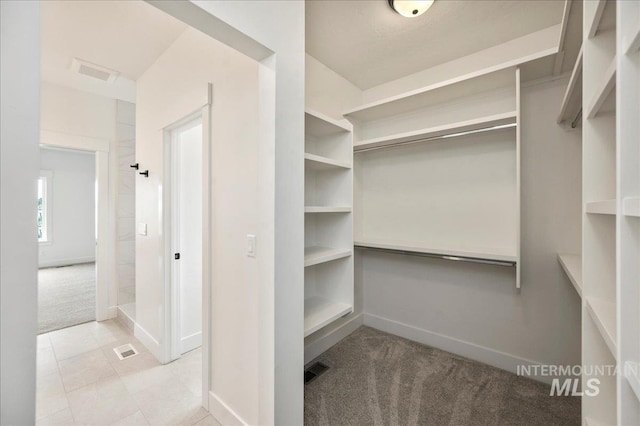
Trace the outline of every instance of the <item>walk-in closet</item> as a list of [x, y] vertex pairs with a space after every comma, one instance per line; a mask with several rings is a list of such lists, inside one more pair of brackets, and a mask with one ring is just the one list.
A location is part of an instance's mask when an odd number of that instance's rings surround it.
[[[638, 204], [640, 193], [640, 34], [640, 2], [631, 1], [569, 0], [557, 2], [437, 2], [413, 19], [395, 13], [393, 2], [382, 2], [365, 11], [357, 2], [307, 2], [305, 149], [305, 423], [310, 424], [520, 424], [638, 424], [640, 420], [640, 230]], [[447, 61], [423, 60], [431, 65], [420, 68], [412, 55], [425, 55], [417, 46], [443, 57], [430, 24], [450, 37], [450, 49], [461, 53]], [[471, 25], [471, 13], [496, 15], [486, 20], [503, 39], [493, 44], [471, 39], [475, 34], [490, 34], [492, 30]], [[389, 62], [362, 68], [363, 63], [386, 55]], [[456, 26], [457, 35], [442, 28], [439, 18]], [[363, 53], [353, 50], [353, 58], [340, 56], [356, 45]], [[528, 30], [516, 29], [518, 20], [527, 20]]]

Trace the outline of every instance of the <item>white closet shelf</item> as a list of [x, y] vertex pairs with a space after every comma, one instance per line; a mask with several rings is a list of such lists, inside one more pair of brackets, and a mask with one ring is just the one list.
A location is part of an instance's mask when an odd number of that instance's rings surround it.
[[304, 266], [307, 267], [331, 261], [342, 258], [348, 257], [352, 255], [352, 249], [341, 249], [316, 246], [312, 246], [310, 247], [305, 247], [305, 255]]
[[628, 216], [640, 217], [640, 197], [625, 197], [623, 200], [623, 215]]
[[584, 420], [584, 426], [605, 426], [605, 424], [599, 421], [598, 421], [591, 417], [585, 417]]
[[319, 297], [310, 297], [305, 300], [304, 313], [305, 311], [304, 326], [304, 338], [341, 317], [353, 312], [353, 307], [348, 304], [336, 302]]
[[606, 4], [608, 0], [594, 0], [598, 2], [597, 3], [594, 15], [590, 18], [592, 18], [588, 25], [589, 30], [588, 33], [588, 38], [594, 37], [599, 27]]
[[628, 30], [627, 34], [623, 38], [623, 43], [625, 47], [624, 52], [629, 55], [637, 52], [640, 48], [640, 16], [636, 21], [634, 26]]
[[367, 239], [368, 240], [361, 239], [354, 241], [354, 245], [358, 247], [373, 248], [409, 252], [448, 256], [453, 258], [458, 257], [477, 259], [484, 260], [517, 263], [517, 255], [506, 249], [459, 249], [441, 248], [421, 246], [412, 243], [404, 242], [375, 240]]
[[617, 358], [616, 343], [616, 307], [614, 302], [610, 302], [600, 298], [592, 297], [586, 297], [586, 306], [589, 313], [597, 327], [604, 341], [615, 359]]
[[517, 111], [509, 111], [509, 112], [458, 122], [443, 125], [424, 129], [360, 141], [354, 143], [354, 151], [377, 147], [392, 145], [432, 138], [448, 137], [463, 133], [475, 131], [483, 129], [491, 129], [492, 127], [515, 124], [517, 115]]
[[325, 157], [309, 153], [305, 153], [304, 157], [306, 166], [311, 169], [316, 170], [348, 169], [351, 169], [351, 165], [349, 163], [332, 159]]
[[625, 361], [624, 375], [626, 379], [633, 391], [637, 399], [640, 401], [640, 375], [638, 369], [640, 366], [629, 361]]
[[579, 296], [582, 297], [582, 290], [583, 286], [582, 279], [582, 261], [580, 255], [564, 254], [558, 254], [558, 260], [574, 287]]
[[492, 67], [442, 81], [411, 91], [366, 104], [360, 107], [344, 112], [344, 116], [364, 121], [369, 121], [404, 113], [429, 105], [444, 103], [460, 97], [508, 86], [515, 83], [514, 78], [515, 73], [512, 67], [500, 69]]
[[336, 120], [316, 111], [309, 109], [305, 109], [305, 133], [317, 137], [323, 137], [334, 134], [353, 131], [352, 126], [347, 120]]
[[592, 118], [596, 116], [605, 102], [605, 101], [612, 92], [615, 86], [616, 78], [616, 58], [615, 55], [598, 86], [587, 108], [587, 117]]
[[349, 206], [305, 206], [305, 213], [347, 213], [352, 211], [352, 208]]
[[601, 214], [616, 215], [616, 199], [606, 200], [586, 203], [585, 208], [586, 213], [595, 214]]
[[567, 120], [573, 120], [575, 117], [569, 115], [572, 114], [577, 113], [582, 106], [582, 80], [583, 48], [581, 47], [575, 64], [573, 68], [567, 88], [565, 92], [557, 122], [559, 124]]

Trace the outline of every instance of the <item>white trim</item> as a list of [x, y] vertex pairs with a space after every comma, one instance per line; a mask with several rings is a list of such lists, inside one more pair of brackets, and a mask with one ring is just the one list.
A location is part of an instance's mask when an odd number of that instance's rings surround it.
[[73, 149], [84, 151], [109, 152], [109, 142], [107, 139], [68, 134], [64, 133], [45, 130], [41, 130], [40, 135], [40, 144], [49, 146]]
[[310, 340], [315, 337], [311, 343], [305, 344], [304, 353], [304, 361], [305, 365], [332, 347], [353, 332], [364, 323], [363, 313], [355, 315], [355, 316], [334, 329], [316, 338], [314, 334], [322, 334], [323, 330], [322, 329], [306, 338]]
[[[202, 345], [202, 332], [198, 332], [182, 338], [181, 338], [179, 343], [180, 351], [182, 354], [199, 347]], [[185, 350], [184, 348], [190, 348]]]
[[[364, 325], [417, 342], [501, 369], [517, 374], [517, 365], [540, 365], [541, 363], [523, 358], [517, 356], [437, 333], [371, 314], [363, 313]], [[553, 377], [547, 376], [540, 377], [531, 376], [529, 378], [551, 384]]]
[[157, 340], [138, 323], [134, 321], [134, 336], [159, 360], [164, 364], [168, 363], [170, 360], [163, 360], [163, 348], [160, 342]]
[[85, 256], [87, 257], [70, 258], [60, 259], [56, 259], [45, 261], [39, 262], [39, 268], [47, 268], [54, 267], [67, 266], [85, 263], [95, 262], [96, 260], [95, 256]]
[[220, 398], [211, 391], [207, 394], [209, 395], [209, 411], [214, 418], [222, 425], [228, 426], [229, 425], [239, 425], [244, 426], [249, 425], [241, 417]]

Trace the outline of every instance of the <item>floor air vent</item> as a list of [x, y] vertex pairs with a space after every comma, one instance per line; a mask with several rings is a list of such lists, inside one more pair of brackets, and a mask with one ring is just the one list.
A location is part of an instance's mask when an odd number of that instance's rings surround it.
[[320, 362], [314, 362], [310, 367], [305, 370], [304, 375], [304, 383], [307, 384], [311, 382], [324, 373], [330, 368], [326, 365]]
[[116, 354], [120, 360], [128, 359], [129, 358], [134, 356], [138, 354], [137, 350], [130, 344], [126, 344], [124, 345], [123, 345], [113, 349]]

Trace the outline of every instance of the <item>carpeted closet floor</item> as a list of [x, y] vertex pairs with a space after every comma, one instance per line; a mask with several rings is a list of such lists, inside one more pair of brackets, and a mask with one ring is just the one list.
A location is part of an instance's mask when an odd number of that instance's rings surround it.
[[345, 426], [350, 425], [544, 425], [580, 425], [580, 397], [549, 397], [549, 386], [508, 372], [363, 326], [316, 359], [330, 366], [329, 370], [305, 386], [305, 425]]
[[69, 266], [38, 269], [38, 334], [60, 329], [95, 320], [96, 298], [96, 263], [84, 263]]

